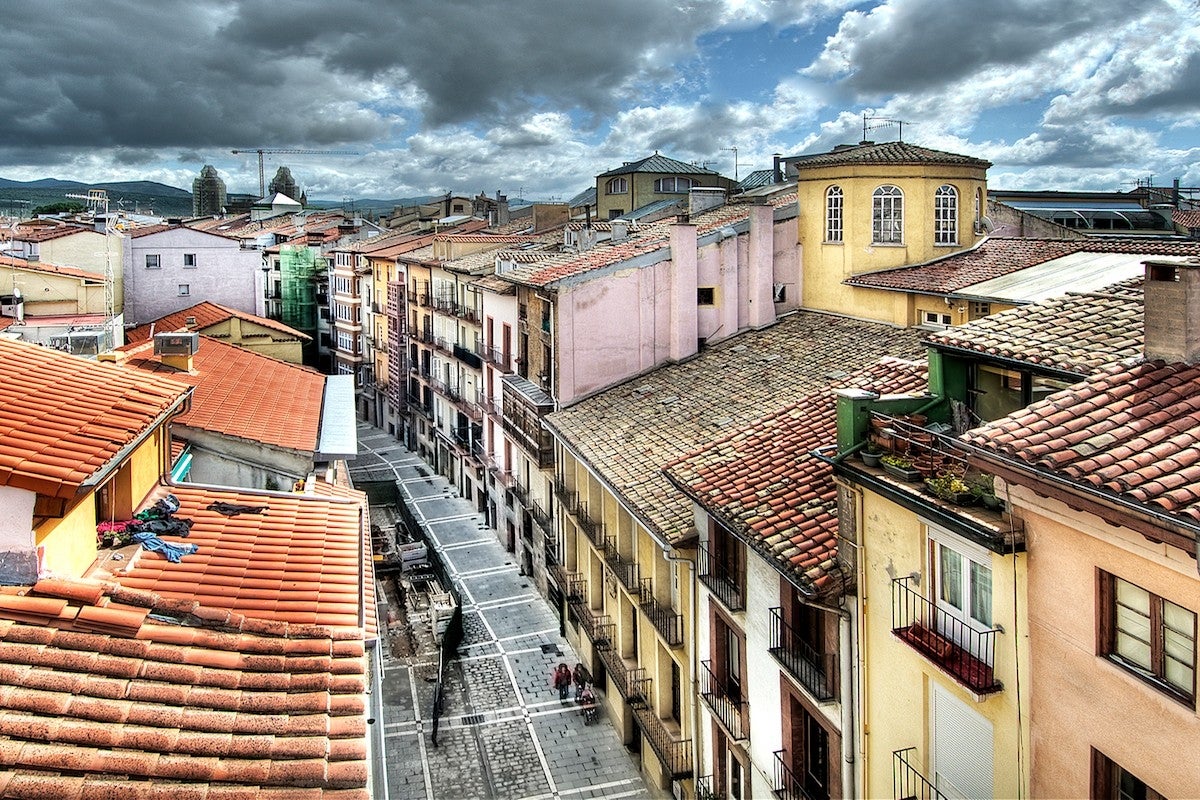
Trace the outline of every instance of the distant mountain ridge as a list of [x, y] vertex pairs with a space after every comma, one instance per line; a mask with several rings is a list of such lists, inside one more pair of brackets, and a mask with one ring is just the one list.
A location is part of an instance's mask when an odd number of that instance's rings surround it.
[[152, 181], [137, 181], [89, 183], [51, 178], [45, 178], [32, 181], [17, 181], [0, 177], [0, 189], [17, 189], [60, 190], [64, 192], [85, 193], [89, 189], [104, 189], [110, 192], [137, 193], [177, 198], [191, 198], [191, 193], [182, 189]]

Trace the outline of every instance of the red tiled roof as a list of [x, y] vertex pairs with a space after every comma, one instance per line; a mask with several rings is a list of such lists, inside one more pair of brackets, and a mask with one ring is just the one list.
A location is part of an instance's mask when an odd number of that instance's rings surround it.
[[22, 225], [13, 233], [12, 240], [28, 242], [42, 242], [80, 233], [95, 233], [103, 235], [89, 227], [70, 225], [56, 225], [52, 227], [42, 227], [32, 228]]
[[882, 289], [939, 294], [951, 293], [980, 282], [1010, 274], [1020, 270], [1077, 252], [1122, 253], [1152, 256], [1200, 256], [1200, 241], [1158, 240], [1139, 238], [1105, 237], [1073, 240], [1010, 238], [988, 238], [975, 248], [927, 263], [862, 274], [843, 281], [846, 285]]
[[6, 256], [0, 256], [0, 266], [3, 266], [25, 271], [51, 274], [103, 283], [104, 276], [95, 272], [90, 272], [80, 268], [68, 266], [60, 266], [41, 261], [30, 261], [25, 259]]
[[176, 228], [181, 228], [184, 226], [171, 224], [163, 223], [161, 224], [147, 225], [130, 229], [125, 233], [131, 238], [138, 238], [159, 233]]
[[988, 168], [993, 165], [988, 161], [969, 156], [937, 150], [899, 141], [890, 141], [879, 143], [865, 143], [840, 147], [828, 152], [788, 158], [784, 160], [797, 168], [868, 164], [907, 165], [942, 164], [963, 165]]
[[0, 339], [0, 485], [12, 486], [62, 498], [72, 498], [83, 483], [181, 401], [189, 386], [162, 375], [150, 376], [110, 364], [99, 363], [26, 343]]
[[1176, 210], [1172, 212], [1172, 221], [1176, 224], [1189, 229], [1200, 229], [1200, 210]]
[[837, 553], [837, 491], [830, 464], [811, 455], [814, 450], [836, 439], [836, 402], [832, 388], [863, 388], [884, 394], [919, 393], [928, 390], [926, 365], [887, 358], [752, 424], [742, 430], [672, 462], [664, 470], [670, 479], [709, 513], [770, 560], [797, 577], [813, 596], [843, 589], [841, 573], [834, 567]]
[[[127, 343], [137, 343], [149, 340], [152, 326], [156, 332], [165, 332], [185, 330], [202, 331], [207, 327], [221, 323], [235, 317], [284, 334], [290, 339], [310, 342], [311, 336], [287, 326], [280, 322], [207, 301], [204, 301], [193, 306], [165, 316], [151, 323], [126, 330], [125, 337]], [[196, 321], [190, 325], [187, 321], [190, 316]]]
[[[123, 586], [154, 592], [167, 598], [227, 609], [251, 618], [291, 624], [374, 630], [374, 612], [362, 605], [366, 583], [372, 582], [369, 525], [365, 495], [356, 492], [344, 497], [270, 493], [183, 484], [159, 488], [144, 501], [147, 507], [169, 491], [181, 502], [175, 517], [193, 520], [188, 542], [200, 549], [175, 564], [155, 554], [144, 553], [112, 578]], [[206, 507], [218, 500], [235, 505], [268, 506], [265, 513], [227, 517]]]
[[964, 440], [971, 445], [1016, 459], [1038, 472], [1066, 480], [1088, 490], [1094, 490], [1171, 515], [1193, 526], [1200, 523], [1200, 365], [1174, 364], [1153, 361], [1134, 364], [1113, 364], [1082, 382], [964, 435]]
[[1047, 367], [1083, 376], [1115, 361], [1140, 356], [1143, 350], [1143, 278], [1133, 278], [1095, 292], [1075, 293], [1002, 312], [930, 335], [927, 340], [936, 346], [953, 348]]
[[366, 686], [368, 682], [362, 632], [263, 621], [228, 611], [224, 605], [204, 606], [103, 582], [44, 580], [31, 587], [2, 587], [0, 602], [0, 796], [60, 798], [102, 797], [151, 798], [251, 797], [272, 800], [297, 798], [367, 800]]
[[165, 365], [153, 353], [153, 343], [148, 341], [119, 348], [126, 356], [124, 364], [142, 374], [163, 375], [196, 387], [190, 412], [174, 420], [178, 424], [309, 453], [317, 448], [325, 376], [311, 369], [279, 360], [205, 336], [200, 336], [200, 347], [193, 360], [194, 373], [181, 372]]

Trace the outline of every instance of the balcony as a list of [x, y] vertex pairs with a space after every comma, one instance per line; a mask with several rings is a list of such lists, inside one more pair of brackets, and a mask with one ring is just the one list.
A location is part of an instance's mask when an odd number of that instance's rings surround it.
[[560, 560], [560, 554], [559, 543], [555, 537], [548, 534], [544, 536], [543, 546], [544, 550], [544, 559], [548, 568], [553, 568]]
[[683, 620], [682, 615], [675, 612], [673, 608], [660, 603], [654, 595], [652, 578], [648, 577], [641, 580], [639, 592], [639, 603], [640, 607], [669, 646], [674, 647], [682, 645], [683, 641]]
[[513, 372], [512, 359], [512, 354], [499, 348], [489, 347], [484, 350], [484, 356], [489, 363], [507, 373]]
[[577, 522], [580, 528], [597, 549], [603, 549], [606, 537], [604, 524], [593, 519], [589, 514], [588, 503], [580, 501], [576, 513]]
[[612, 626], [608, 616], [596, 614], [586, 600], [586, 580], [580, 577], [568, 594], [579, 596], [577, 600], [571, 600], [571, 606], [579, 620], [581, 627], [599, 652], [611, 648], [611, 630]]
[[770, 644], [768, 649], [778, 662], [820, 702], [835, 699], [834, 677], [838, 664], [838, 653], [819, 653], [806, 643], [796, 631], [783, 620], [780, 607], [770, 608]]
[[518, 480], [514, 482], [511, 488], [513, 493], [523, 506], [529, 506], [529, 497], [528, 488]]
[[550, 516], [541, 506], [539, 502], [534, 501], [527, 506], [527, 509], [534, 520], [534, 522], [546, 532], [552, 531], [552, 521]]
[[[641, 703], [632, 706], [635, 720], [657, 756], [672, 779], [680, 779], [692, 775], [692, 741], [688, 739], [677, 739], [664, 720], [660, 718], [651, 706]], [[650, 696], [650, 678], [644, 679], [645, 687], [638, 690], [642, 696]]]
[[742, 586], [743, 577], [728, 570], [705, 545], [699, 545], [699, 579], [730, 611], [739, 611], [744, 609], [744, 594]]
[[636, 562], [621, 555], [615, 537], [605, 537], [602, 549], [605, 561], [611, 571], [627, 590], [636, 595], [639, 591], [638, 580], [638, 566]]
[[[607, 670], [610, 682], [627, 702], [631, 704], [643, 702], [645, 697], [642, 691], [645, 677], [645, 670], [637, 667], [636, 663], [623, 658], [615, 648], [607, 647], [597, 651]], [[615, 635], [615, 624], [609, 623], [601, 633], [610, 642]]]
[[916, 747], [893, 752], [893, 778], [894, 788], [893, 797], [897, 800], [949, 800], [915, 767]]
[[773, 795], [781, 800], [814, 800], [813, 796], [805, 790], [803, 782], [796, 776], [788, 765], [786, 757], [787, 750], [779, 750], [774, 753], [774, 776]]
[[576, 583], [582, 584], [582, 578], [579, 573], [570, 571], [557, 560], [553, 563], [548, 563], [548, 570], [550, 575], [566, 597], [569, 602], [577, 602], [582, 600], [582, 595], [574, 596], [572, 590]]
[[976, 694], [987, 694], [999, 691], [1004, 687], [994, 676], [995, 639], [1001, 628], [979, 630], [929, 600], [912, 588], [912, 578], [893, 578], [892, 633]]
[[695, 785], [695, 790], [696, 800], [725, 800], [725, 796], [723, 792], [714, 789], [714, 779], [712, 775], [707, 775], [696, 778]]
[[554, 487], [555, 494], [558, 498], [560, 503], [568, 513], [573, 515], [577, 513], [580, 501], [578, 493], [568, 489], [565, 483], [560, 480], [555, 480]]
[[702, 698], [732, 738], [739, 741], [749, 739], [748, 705], [742, 697], [741, 688], [728, 684], [725, 680], [717, 678], [711, 671], [709, 661], [701, 661], [700, 694]]

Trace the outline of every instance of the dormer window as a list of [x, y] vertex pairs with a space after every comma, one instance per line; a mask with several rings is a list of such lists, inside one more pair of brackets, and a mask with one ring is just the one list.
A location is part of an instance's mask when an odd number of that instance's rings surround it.
[[628, 192], [628, 183], [626, 177], [614, 177], [607, 182], [606, 187], [606, 193], [611, 195], [614, 194], [624, 194]]
[[654, 191], [657, 193], [687, 193], [696, 184], [691, 178], [671, 177], [657, 179], [654, 184]]
[[903, 244], [903, 194], [899, 187], [892, 185], [884, 185], [876, 189], [873, 195], [872, 244]]

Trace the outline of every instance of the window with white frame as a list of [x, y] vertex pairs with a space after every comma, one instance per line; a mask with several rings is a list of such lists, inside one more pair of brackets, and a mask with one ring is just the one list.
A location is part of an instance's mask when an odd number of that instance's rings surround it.
[[183, 264], [184, 268], [195, 268], [197, 265], [197, 255], [194, 253], [183, 253]]
[[664, 178], [657, 179], [654, 184], [654, 191], [658, 193], [687, 193], [695, 185], [695, 181], [689, 178], [673, 176]]
[[626, 178], [622, 177], [615, 177], [606, 182], [606, 194], [624, 194], [628, 192], [628, 183]]
[[952, 316], [948, 313], [944, 313], [926, 310], [922, 312], [922, 324], [928, 326], [935, 326], [940, 328], [952, 326]]
[[873, 194], [872, 231], [872, 244], [901, 244], [903, 240], [903, 194], [899, 187], [892, 185], [886, 185], [878, 187]]
[[954, 245], [958, 243], [957, 232], [957, 215], [958, 193], [954, 186], [947, 184], [941, 186], [936, 190], [934, 200], [934, 223], [935, 245]]
[[146, 254], [145, 259], [145, 269], [161, 269], [161, 256], [158, 254]]
[[1195, 699], [1197, 613], [1115, 575], [1101, 573], [1101, 601], [1100, 649], [1110, 660], [1171, 695], [1194, 705]]
[[843, 217], [844, 197], [843, 190], [838, 186], [830, 186], [826, 194], [826, 216], [825, 239], [826, 243], [839, 243], [843, 241]]
[[[928, 530], [930, 547], [930, 573], [933, 577], [931, 599], [939, 610], [949, 617], [977, 631], [986, 631], [993, 627], [993, 597], [991, 560], [989, 551], [931, 526]], [[964, 631], [960, 625], [948, 625], [940, 633], [952, 639], [958, 638]], [[959, 641], [960, 646], [967, 646], [967, 641]]]

